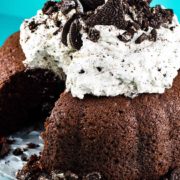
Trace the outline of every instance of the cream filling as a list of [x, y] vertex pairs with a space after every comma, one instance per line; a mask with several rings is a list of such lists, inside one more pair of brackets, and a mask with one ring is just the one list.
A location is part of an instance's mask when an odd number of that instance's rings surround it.
[[[67, 48], [61, 42], [61, 30], [57, 35], [53, 35], [54, 32], [58, 30], [53, 19], [43, 14], [40, 10], [36, 16], [24, 22], [21, 27], [21, 44], [26, 56], [25, 65], [31, 68], [41, 67], [42, 68], [50, 69], [60, 76], [62, 75], [62, 68], [67, 77], [66, 82], [67, 91], [70, 91], [74, 97], [83, 98], [85, 94], [92, 94], [96, 96], [111, 96], [124, 95], [132, 98], [143, 93], [163, 93], [166, 88], [171, 88], [180, 67], [180, 26], [175, 16], [171, 26], [176, 26], [173, 31], [166, 27], [162, 27], [157, 30], [158, 38], [156, 42], [152, 42], [147, 40], [137, 45], [135, 41], [144, 31], [138, 31], [130, 42], [126, 43], [120, 41], [117, 37], [118, 35], [124, 32], [113, 26], [107, 26], [99, 25], [94, 27], [100, 31], [100, 39], [96, 42], [89, 41], [87, 34], [82, 31], [83, 47], [78, 51], [73, 50], [69, 44]], [[33, 19], [39, 23], [47, 20], [48, 29], [44, 24], [39, 25], [36, 31], [32, 33], [29, 29], [28, 25]], [[67, 18], [60, 12], [52, 14], [58, 17], [58, 19], [62, 21], [62, 26], [66, 23], [67, 19], [74, 13], [72, 10]], [[147, 32], [143, 33], [149, 34], [151, 29]]]

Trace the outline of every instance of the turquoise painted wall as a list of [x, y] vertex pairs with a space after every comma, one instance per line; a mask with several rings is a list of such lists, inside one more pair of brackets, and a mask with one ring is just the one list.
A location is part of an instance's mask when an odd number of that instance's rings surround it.
[[[27, 18], [32, 16], [35, 15], [37, 10], [41, 8], [46, 0], [7, 0], [0, 0], [1, 1], [0, 8], [0, 45], [2, 45], [2, 44], [7, 37], [14, 32], [18, 31], [19, 29], [19, 27], [24, 18]], [[167, 7], [172, 8], [174, 9], [176, 13], [179, 17], [180, 19], [180, 1], [178, 0], [154, 0], [152, 4], [153, 5], [158, 4], [162, 4]]]

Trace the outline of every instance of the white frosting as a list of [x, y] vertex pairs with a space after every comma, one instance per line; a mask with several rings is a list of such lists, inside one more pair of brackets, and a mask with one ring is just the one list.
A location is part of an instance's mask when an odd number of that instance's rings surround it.
[[[61, 67], [67, 76], [66, 83], [67, 91], [70, 91], [74, 97], [83, 98], [85, 94], [92, 94], [96, 96], [111, 96], [124, 95], [130, 97], [134, 97], [142, 93], [163, 93], [166, 88], [172, 87], [173, 79], [175, 78], [180, 67], [180, 26], [175, 16], [171, 26], [176, 26], [172, 32], [169, 28], [162, 27], [157, 31], [158, 35], [157, 42], [145, 41], [140, 44], [135, 44], [135, 41], [144, 31], [138, 31], [130, 42], [124, 43], [117, 38], [118, 35], [123, 33], [125, 31], [119, 30], [113, 26], [105, 26], [99, 25], [94, 27], [100, 31], [100, 39], [96, 42], [89, 41], [87, 34], [82, 31], [83, 35], [83, 46], [79, 51], [75, 51], [71, 46], [65, 47], [61, 42], [61, 31], [56, 35], [52, 34], [58, 29], [55, 25], [54, 20], [50, 19], [39, 10], [38, 15], [32, 18], [37, 22], [43, 22], [46, 18], [49, 29], [45, 28], [44, 24], [38, 26], [37, 30], [33, 33], [29, 30], [28, 23], [32, 21], [32, 19], [24, 22], [21, 27], [21, 44], [27, 59], [23, 62], [29, 67], [32, 68], [39, 67], [51, 69], [56, 73], [60, 75], [62, 74]], [[53, 14], [59, 18], [62, 22], [63, 26], [68, 19], [60, 12]], [[74, 12], [72, 11], [68, 17], [70, 17]], [[151, 29], [147, 32], [143, 33], [149, 34]], [[48, 60], [43, 60], [44, 56]], [[101, 71], [98, 70], [100, 67]]]

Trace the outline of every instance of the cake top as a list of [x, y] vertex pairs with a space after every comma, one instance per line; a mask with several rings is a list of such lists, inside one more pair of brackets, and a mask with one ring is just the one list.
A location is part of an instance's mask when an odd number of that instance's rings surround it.
[[165, 89], [171, 87], [180, 67], [180, 50], [178, 47], [180, 44], [180, 27], [177, 18], [171, 9], [166, 9], [159, 5], [155, 7], [150, 7], [150, 0], [64, 0], [62, 1], [49, 1], [44, 5], [43, 9], [38, 11], [37, 15], [28, 20], [25, 20], [21, 27], [21, 44], [26, 56], [25, 64], [30, 68], [34, 68], [38, 67], [50, 69], [60, 76], [65, 72], [66, 78], [66, 85], [67, 91], [71, 91], [72, 95], [75, 97], [83, 98], [85, 94], [92, 94], [96, 96], [111, 96], [124, 95], [132, 98], [143, 93], [163, 93]]

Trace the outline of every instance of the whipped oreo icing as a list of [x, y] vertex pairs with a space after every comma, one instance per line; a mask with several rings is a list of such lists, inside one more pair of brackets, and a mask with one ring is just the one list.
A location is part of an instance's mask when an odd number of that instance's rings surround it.
[[61, 77], [66, 75], [66, 85], [67, 91], [70, 91], [74, 97], [83, 98], [85, 94], [92, 94], [96, 96], [111, 96], [124, 95], [132, 98], [142, 93], [163, 93], [166, 88], [171, 88], [180, 67], [180, 35], [180, 26], [176, 16], [173, 14], [172, 10], [162, 8], [161, 5], [151, 8], [148, 0], [85, 0], [65, 0], [61, 2], [50, 1], [46, 3], [43, 9], [38, 11], [37, 15], [29, 19], [24, 21], [21, 27], [21, 44], [26, 57], [24, 63], [27, 67], [32, 68], [40, 67], [52, 70]]

